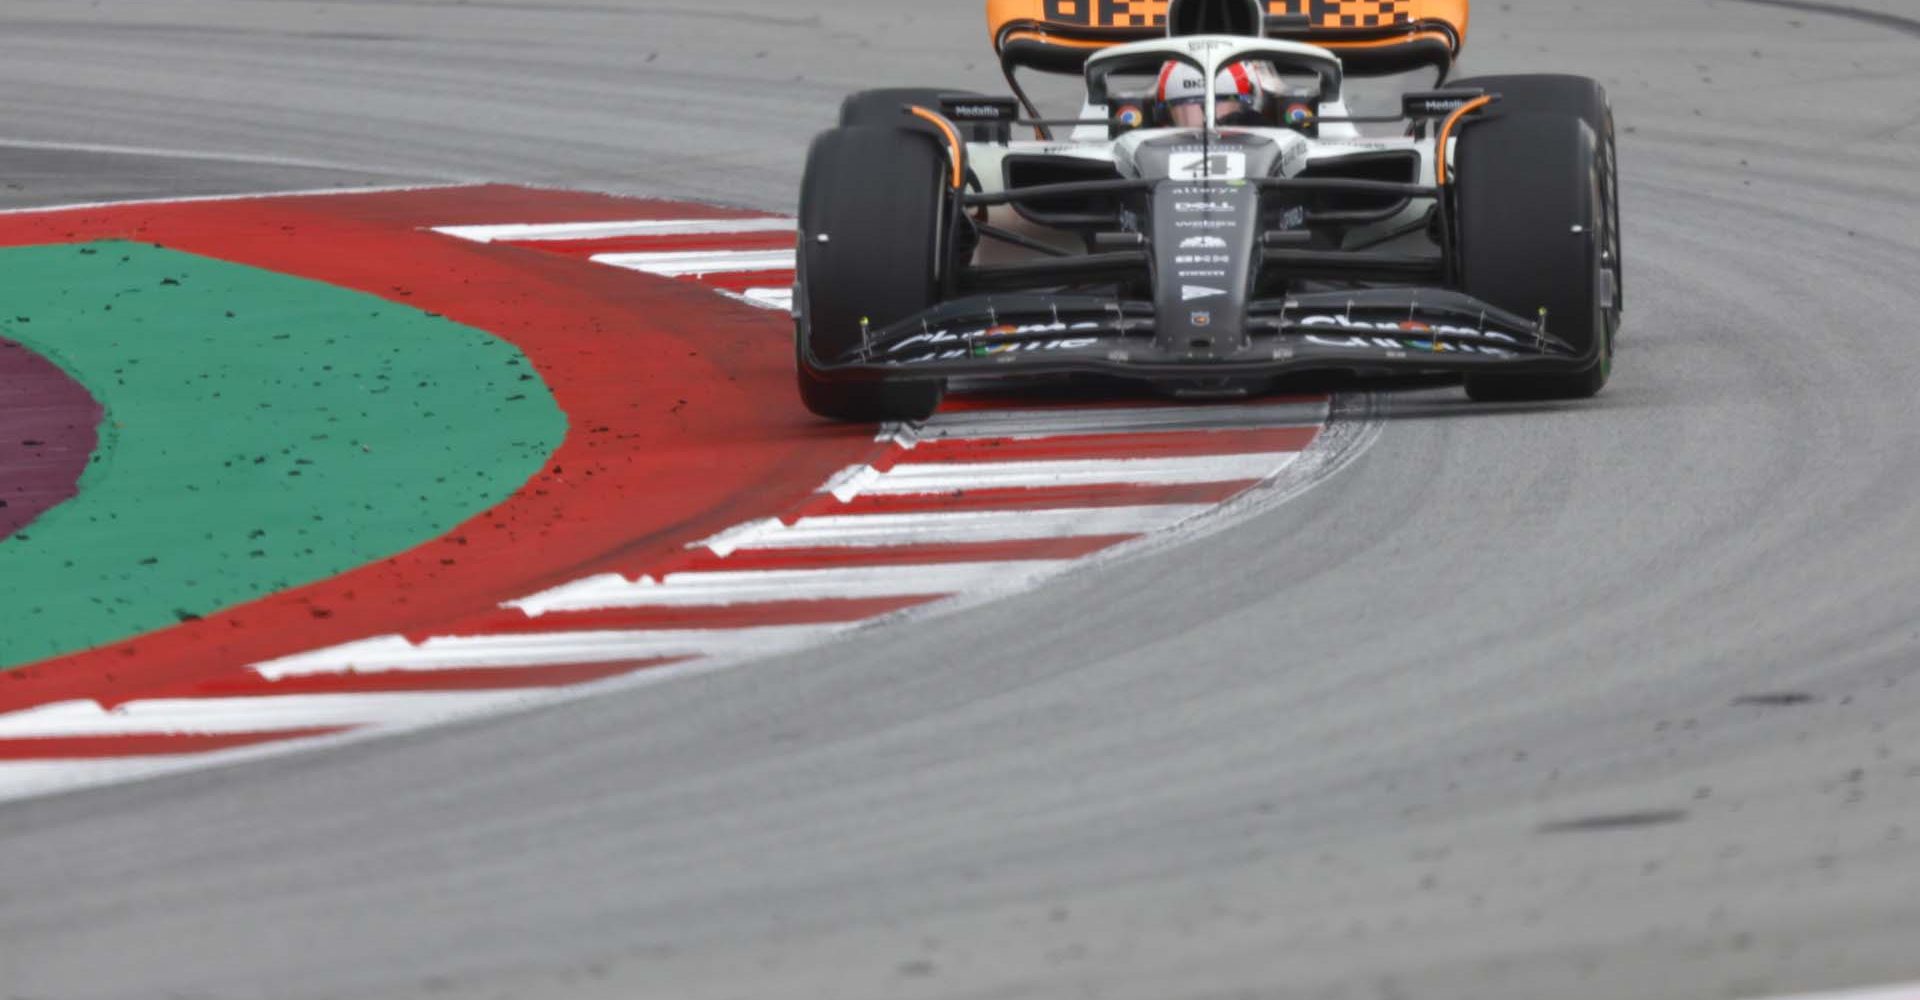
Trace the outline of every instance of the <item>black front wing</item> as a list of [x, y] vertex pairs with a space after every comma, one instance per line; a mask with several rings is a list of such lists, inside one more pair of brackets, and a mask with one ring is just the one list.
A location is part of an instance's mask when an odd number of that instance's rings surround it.
[[[1468, 373], [1490, 370], [1539, 373], [1584, 371], [1598, 361], [1598, 349], [1581, 353], [1551, 334], [1551, 316], [1520, 317], [1458, 292], [1404, 287], [1304, 294], [1249, 303], [1245, 317], [1219, 317], [1242, 327], [1240, 337], [1222, 352], [1220, 337], [1195, 338], [1189, 350], [1158, 337], [1153, 303], [1077, 294], [978, 295], [950, 301], [886, 327], [863, 330], [862, 344], [838, 358], [807, 358], [809, 366], [828, 378], [991, 376], [1070, 373], [1104, 374], [1155, 381], [1276, 376], [1315, 372], [1367, 375]], [[1203, 300], [1183, 319], [1189, 327], [1205, 309]]]

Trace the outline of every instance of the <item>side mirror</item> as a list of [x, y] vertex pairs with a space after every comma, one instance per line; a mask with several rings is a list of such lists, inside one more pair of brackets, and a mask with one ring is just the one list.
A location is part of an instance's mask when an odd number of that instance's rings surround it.
[[1444, 118], [1468, 103], [1485, 95], [1485, 90], [1478, 88], [1466, 88], [1404, 93], [1402, 97], [1402, 113], [1404, 117], [1417, 120], [1421, 119]]
[[940, 113], [963, 131], [969, 141], [1006, 143], [1012, 140], [1012, 123], [1019, 117], [1020, 106], [1012, 97], [989, 97], [953, 96], [939, 98]]

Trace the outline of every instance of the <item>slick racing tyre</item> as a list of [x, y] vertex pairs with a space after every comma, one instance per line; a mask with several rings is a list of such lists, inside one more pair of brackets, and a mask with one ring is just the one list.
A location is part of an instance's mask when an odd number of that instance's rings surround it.
[[1614, 312], [1624, 311], [1624, 296], [1622, 240], [1619, 216], [1618, 165], [1614, 118], [1605, 89], [1596, 81], [1586, 77], [1560, 74], [1487, 75], [1448, 82], [1448, 88], [1478, 88], [1501, 98], [1487, 110], [1489, 115], [1526, 114], [1550, 114], [1573, 115], [1587, 122], [1598, 137], [1602, 179], [1609, 210], [1603, 221], [1603, 267], [1611, 273]]
[[876, 331], [936, 303], [950, 216], [947, 156], [930, 136], [910, 129], [858, 126], [822, 132], [810, 148], [802, 185], [797, 253], [796, 346], [799, 394], [814, 414], [847, 421], [918, 420], [931, 415], [943, 396], [944, 382], [938, 379], [903, 379], [873, 375], [832, 378], [814, 368], [815, 362], [842, 357], [862, 344], [862, 321]]
[[1568, 373], [1475, 374], [1465, 379], [1468, 396], [1482, 401], [1574, 399], [1594, 396], [1610, 375], [1613, 331], [1618, 314], [1603, 297], [1601, 220], [1611, 211], [1600, 173], [1597, 137], [1581, 117], [1555, 114], [1509, 114], [1471, 123], [1459, 133], [1453, 178], [1457, 209], [1458, 249], [1464, 292], [1528, 319], [1546, 309], [1548, 334], [1595, 358], [1584, 370]]

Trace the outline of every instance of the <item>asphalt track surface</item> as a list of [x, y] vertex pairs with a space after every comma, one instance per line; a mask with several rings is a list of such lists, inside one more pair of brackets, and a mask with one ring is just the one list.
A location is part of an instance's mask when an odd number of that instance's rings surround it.
[[[1232, 532], [1074, 577], [1035, 594], [768, 663], [449, 730], [0, 808], [0, 993], [23, 997], [984, 997], [1722, 998], [1920, 979], [1920, 425], [1915, 412], [1920, 304], [1920, 45], [1882, 23], [1778, 6], [1688, 0], [1536, 1], [1477, 10], [1470, 69], [1589, 71], [1609, 84], [1621, 120], [1630, 312], [1614, 384], [1591, 406], [1479, 408], [1449, 390], [1392, 397], [1378, 444], [1336, 479]], [[251, 164], [36, 150], [43, 173], [7, 196], [16, 203], [127, 194], [481, 176], [789, 207], [803, 144], [842, 92], [870, 82], [993, 82], [978, 5], [735, 2], [714, 6], [595, 3], [6, 2], [0, 12], [0, 137], [244, 154]]]

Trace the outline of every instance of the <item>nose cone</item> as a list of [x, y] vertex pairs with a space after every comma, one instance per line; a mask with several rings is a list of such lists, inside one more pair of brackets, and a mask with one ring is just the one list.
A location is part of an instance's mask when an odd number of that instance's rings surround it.
[[[1242, 180], [1190, 180], [1170, 178], [1156, 185], [1153, 197], [1152, 240], [1155, 264], [1156, 346], [1171, 355], [1199, 361], [1214, 359], [1234, 353], [1243, 346], [1254, 237], [1258, 225], [1259, 191]], [[1220, 155], [1207, 148], [1195, 147], [1190, 154], [1199, 158]], [[1182, 149], [1174, 149], [1173, 156], [1190, 155]]]

